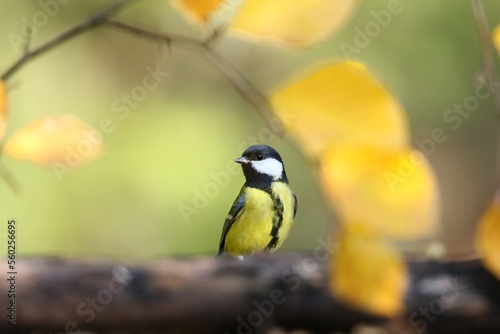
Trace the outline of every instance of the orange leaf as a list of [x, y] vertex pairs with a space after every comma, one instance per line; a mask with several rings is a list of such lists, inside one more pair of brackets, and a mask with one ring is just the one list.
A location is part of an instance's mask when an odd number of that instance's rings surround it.
[[500, 191], [498, 191], [492, 203], [480, 219], [476, 236], [476, 245], [480, 253], [483, 257], [483, 261], [486, 267], [500, 280]]
[[305, 152], [309, 153], [314, 158], [318, 159], [325, 148], [335, 144], [360, 144], [384, 149], [408, 147], [409, 143], [407, 121], [402, 109], [396, 100], [368, 71], [362, 64], [350, 61], [324, 66], [303, 78], [293, 82], [271, 96], [270, 100], [278, 116], [282, 121], [287, 129], [292, 132], [302, 145]]
[[236, 30], [251, 36], [270, 40], [291, 46], [300, 47], [309, 46], [322, 40], [341, 27], [350, 17], [353, 12], [358, 0], [296, 0], [292, 1], [286, 0], [246, 0], [231, 26]]
[[330, 149], [324, 157], [321, 168], [321, 175], [325, 193], [338, 214], [341, 222], [344, 226], [353, 225], [358, 225], [370, 231], [374, 235], [403, 240], [411, 240], [435, 231], [438, 220], [438, 191], [434, 175], [425, 157], [421, 152], [409, 149], [399, 150], [382, 150], [357, 146], [341, 146]]
[[83, 163], [91, 160], [100, 155], [103, 151], [102, 139], [101, 134], [76, 117], [69, 115], [56, 116], [40, 118], [14, 133], [6, 142], [4, 148], [4, 153], [15, 159], [26, 160], [42, 165], [50, 165], [53, 163], [58, 162], [73, 168]]
[[403, 310], [403, 301], [407, 284], [407, 269], [402, 256], [379, 239], [353, 232], [341, 231], [339, 247], [331, 260], [330, 287], [334, 295], [353, 307], [377, 315], [390, 317], [400, 314]]
[[492, 32], [493, 43], [495, 46], [498, 52], [500, 52], [500, 24], [496, 26]]
[[0, 141], [4, 138], [7, 126], [7, 91], [4, 83], [1, 79], [0, 82]]
[[185, 14], [188, 18], [193, 19], [196, 21], [207, 22], [210, 18], [213, 12], [220, 8], [224, 0], [174, 0], [173, 2], [177, 7], [181, 13]]

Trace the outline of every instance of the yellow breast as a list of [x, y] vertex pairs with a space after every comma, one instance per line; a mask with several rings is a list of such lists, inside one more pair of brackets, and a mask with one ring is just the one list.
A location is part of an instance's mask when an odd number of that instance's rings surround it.
[[225, 251], [231, 254], [236, 255], [252, 253], [265, 250], [269, 245], [273, 237], [273, 221], [275, 225], [278, 221], [276, 215], [277, 211], [275, 205], [277, 201], [282, 204], [282, 219], [280, 219], [280, 227], [275, 230], [277, 238], [275, 246], [271, 251], [281, 246], [287, 236], [293, 220], [294, 204], [294, 200], [292, 192], [287, 184], [280, 182], [274, 182], [271, 189], [273, 195], [272, 197], [264, 191], [256, 188], [246, 188], [245, 191], [246, 202], [244, 207], [234, 223], [227, 233], [225, 244]]

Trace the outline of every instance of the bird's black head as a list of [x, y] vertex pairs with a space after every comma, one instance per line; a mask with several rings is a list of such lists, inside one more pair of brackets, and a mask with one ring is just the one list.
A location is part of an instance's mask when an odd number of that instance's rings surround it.
[[280, 181], [288, 183], [283, 162], [278, 152], [272, 147], [265, 145], [253, 145], [244, 151], [241, 157], [235, 160], [242, 165], [243, 171], [248, 185], [252, 185], [253, 183], [264, 184], [269, 184], [273, 181]]

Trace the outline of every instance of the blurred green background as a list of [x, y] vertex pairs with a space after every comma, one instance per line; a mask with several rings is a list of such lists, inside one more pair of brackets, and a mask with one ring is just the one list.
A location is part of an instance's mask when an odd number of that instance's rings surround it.
[[[29, 63], [9, 79], [9, 116], [8, 135], [36, 118], [47, 115], [70, 113], [97, 127], [103, 119], [111, 119], [113, 131], [103, 135], [107, 151], [104, 156], [63, 176], [61, 181], [53, 170], [5, 157], [1, 158], [22, 185], [22, 191], [15, 195], [3, 180], [0, 189], [0, 220], [18, 219], [19, 252], [24, 255], [101, 256], [145, 257], [178, 254], [216, 254], [224, 217], [244, 180], [232, 162], [249, 145], [260, 142], [274, 146], [284, 158], [289, 178], [300, 203], [295, 225], [280, 251], [313, 249], [324, 243], [335, 224], [324, 209], [313, 171], [288, 137], [269, 135], [268, 126], [222, 75], [196, 53], [155, 43], [106, 27], [93, 30], [73, 39]], [[474, 76], [480, 65], [479, 44], [469, 1], [401, 0], [401, 11], [353, 57], [367, 64], [401, 101], [407, 111], [414, 140], [425, 140], [437, 127], [445, 129], [447, 138], [429, 157], [441, 186], [443, 228], [439, 236], [453, 255], [469, 254], [473, 249], [473, 232], [477, 218], [493, 193], [494, 184], [495, 118], [491, 99], [485, 101], [455, 130], [443, 118], [445, 111], [474, 93]], [[371, 0], [362, 2], [351, 21], [340, 31], [315, 47], [303, 50], [291, 50], [271, 44], [246, 40], [229, 33], [216, 43], [216, 49], [266, 94], [300, 71], [317, 62], [345, 59], [340, 46], [346, 43], [353, 45], [358, 33], [374, 20], [373, 13], [388, 7], [388, 1]], [[119, 16], [155, 30], [203, 39], [207, 32], [187, 22], [166, 0], [144, 0], [127, 7]], [[21, 46], [12, 42], [13, 34], [20, 35], [47, 1], [2, 1], [0, 5], [0, 71], [4, 71], [22, 55]], [[36, 46], [88, 16], [109, 1], [72, 1], [58, 5], [56, 13], [43, 25], [34, 29], [32, 45]], [[123, 94], [130, 94], [156, 66], [168, 74], [135, 105], [124, 108]], [[484, 1], [491, 26], [500, 22], [500, 1]], [[193, 209], [190, 215], [181, 213], [189, 207]]]

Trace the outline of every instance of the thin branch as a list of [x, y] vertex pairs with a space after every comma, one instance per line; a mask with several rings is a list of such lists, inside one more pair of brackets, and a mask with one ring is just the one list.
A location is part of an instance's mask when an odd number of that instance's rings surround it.
[[227, 30], [227, 26], [222, 27], [214, 28], [213, 29], [211, 33], [205, 41], [206, 44], [210, 46], [214, 45], [222, 36], [224, 36]]
[[2, 74], [0, 78], [4, 81], [8, 79], [17, 71], [28, 62], [38, 56], [82, 33], [106, 21], [108, 15], [117, 11], [133, 0], [117, 0], [100, 9], [99, 11], [82, 22], [70, 28], [37, 48], [30, 51], [27, 49], [23, 56]]
[[[272, 116], [272, 108], [263, 93], [258, 89], [249, 81], [233, 66], [223, 57], [211, 48], [213, 41], [210, 37], [207, 41], [199, 41], [187, 37], [176, 35], [159, 33], [140, 27], [134, 26], [119, 20], [109, 20], [108, 17], [111, 13], [116, 11], [133, 0], [116, 0], [116, 1], [104, 7], [86, 20], [62, 33], [46, 43], [30, 51], [27, 47], [24, 55], [2, 74], [0, 78], [5, 81], [24, 65], [31, 60], [81, 33], [86, 31], [98, 25], [106, 23], [121, 30], [133, 33], [140, 36], [155, 40], [164, 41], [168, 44], [175, 43], [180, 47], [198, 52], [206, 57], [207, 61], [226, 77], [242, 96], [259, 111], [260, 115], [269, 123]], [[283, 135], [280, 131], [277, 135]]]
[[25, 43], [23, 51], [23, 56], [24, 56], [29, 53], [30, 45], [31, 47], [32, 35], [32, 30], [31, 26], [28, 26], [27, 29], [27, 34]]
[[[197, 52], [204, 56], [210, 64], [214, 66], [218, 71], [224, 75], [238, 92], [252, 105], [253, 105], [263, 118], [269, 123], [273, 114], [272, 108], [263, 93], [257, 88], [240, 72], [221, 55], [211, 48], [212, 42], [209, 38], [207, 41], [200, 41], [186, 37], [177, 35], [167, 34], [152, 31], [146, 28], [134, 26], [119, 20], [109, 20], [106, 24], [117, 28], [123, 31], [130, 32], [139, 36], [159, 41], [163, 41], [171, 44], [175, 44], [179, 47]], [[279, 136], [283, 133], [277, 133]], [[273, 127], [269, 127], [273, 130]]]
[[[482, 0], [471, 0], [471, 3], [475, 20], [480, 42], [481, 62], [481, 67], [477, 75], [484, 81], [490, 79], [494, 82], [498, 82], [497, 78], [495, 64], [495, 55], [491, 37], [489, 25], [485, 13]], [[497, 135], [496, 150], [496, 185], [500, 187], [500, 89], [495, 89], [492, 94], [495, 109], [497, 117], [497, 126], [496, 131]]]
[[238, 70], [216, 51], [209, 49], [205, 55], [208, 61], [220, 71], [240, 93], [240, 94], [252, 104], [269, 123], [270, 117], [273, 114], [273, 110], [263, 93], [258, 89], [249, 81]]
[[[117, 11], [133, 0], [117, 0], [100, 9], [99, 11], [82, 22], [68, 29], [35, 49], [30, 50], [30, 36], [27, 36], [26, 46], [23, 55], [0, 76], [0, 80], [7, 80], [26, 64], [38, 56], [54, 48], [84, 32], [99, 25], [105, 24], [136, 35], [159, 41], [164, 41], [167, 45], [174, 44], [182, 48], [196, 52], [205, 57], [209, 63], [228, 79], [233, 86], [259, 113], [264, 119], [270, 126], [273, 112], [272, 107], [267, 100], [264, 94], [248, 80], [231, 64], [211, 47], [214, 42], [221, 34], [217, 32], [210, 38], [205, 41], [201, 41], [182, 36], [169, 34], [158, 33], [145, 28], [139, 27], [117, 20], [110, 20], [108, 15]], [[270, 129], [280, 136], [283, 135], [282, 127], [276, 129], [272, 125]]]
[[190, 50], [202, 53], [206, 52], [208, 50], [208, 46], [203, 42], [183, 36], [171, 34], [165, 34], [157, 32], [152, 31], [146, 28], [140, 27], [127, 23], [122, 20], [113, 19], [106, 22], [107, 25], [117, 28], [120, 30], [132, 33], [139, 36], [158, 41], [166, 42], [168, 44], [176, 44], [180, 47]]

